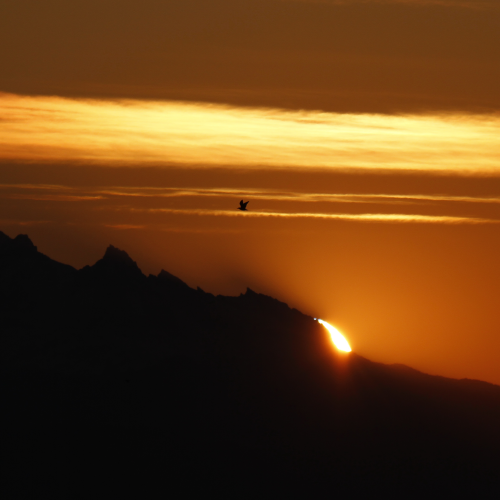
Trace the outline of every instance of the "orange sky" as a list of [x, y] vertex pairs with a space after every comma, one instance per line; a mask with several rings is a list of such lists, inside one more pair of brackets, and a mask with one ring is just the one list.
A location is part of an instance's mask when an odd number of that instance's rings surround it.
[[[309, 314], [328, 320], [344, 333], [356, 352], [377, 361], [405, 363], [429, 373], [482, 379], [500, 384], [500, 317], [497, 304], [500, 298], [500, 91], [500, 1], [423, 1], [149, 0], [15, 1], [0, 4], [0, 66], [0, 229], [11, 236], [27, 232], [41, 251], [53, 258], [80, 267], [100, 259], [108, 243], [127, 250], [145, 273], [158, 273], [163, 267], [191, 285], [214, 293], [237, 294], [249, 287], [276, 297]], [[236, 211], [240, 198], [251, 200], [246, 215]]]

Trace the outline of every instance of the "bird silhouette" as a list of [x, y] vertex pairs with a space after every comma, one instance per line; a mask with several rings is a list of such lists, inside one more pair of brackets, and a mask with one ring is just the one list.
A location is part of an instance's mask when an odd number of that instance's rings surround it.
[[249, 202], [250, 201], [245, 202], [244, 203], [242, 199], [240, 202], [240, 207], [238, 207], [238, 209], [243, 211], [247, 211], [246, 207]]

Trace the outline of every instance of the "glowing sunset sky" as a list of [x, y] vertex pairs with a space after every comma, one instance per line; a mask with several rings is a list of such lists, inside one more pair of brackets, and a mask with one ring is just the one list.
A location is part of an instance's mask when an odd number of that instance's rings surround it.
[[[87, 0], [38, 2], [19, 0], [0, 4], [0, 86], [0, 229], [11, 236], [27, 232], [43, 254], [78, 267], [95, 262], [110, 243], [126, 250], [145, 273], [158, 273], [162, 267], [194, 286], [213, 293], [240, 294], [247, 287], [276, 297], [312, 316], [323, 318], [344, 332], [354, 351], [376, 361], [404, 363], [427, 372], [456, 377], [478, 378], [500, 384], [500, 314], [500, 236], [500, 1], [408, 0], [381, 1], [275, 0]], [[250, 200], [247, 214], [236, 210], [241, 199]]]

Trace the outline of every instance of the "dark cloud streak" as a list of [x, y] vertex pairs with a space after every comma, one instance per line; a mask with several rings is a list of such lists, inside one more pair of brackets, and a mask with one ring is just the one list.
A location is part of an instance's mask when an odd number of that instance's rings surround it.
[[435, 110], [494, 111], [499, 109], [500, 72], [497, 63], [500, 57], [499, 11], [445, 8], [427, 3], [416, 8], [414, 3], [349, 3], [338, 5], [310, 2], [281, 2], [254, 0], [189, 0], [162, 2], [155, 0], [138, 1], [92, 0], [67, 2], [51, 0], [41, 3], [18, 0], [4, 4], [0, 13], [0, 45], [10, 48], [0, 55], [0, 89], [13, 92], [201, 100], [237, 104], [363, 112], [409, 112]]

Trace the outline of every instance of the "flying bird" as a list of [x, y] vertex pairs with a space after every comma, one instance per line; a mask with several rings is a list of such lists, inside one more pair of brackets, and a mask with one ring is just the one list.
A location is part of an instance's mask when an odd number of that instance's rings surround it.
[[245, 202], [244, 203], [242, 199], [240, 202], [240, 207], [238, 207], [238, 209], [243, 211], [247, 211], [246, 207], [249, 202], [250, 201]]

